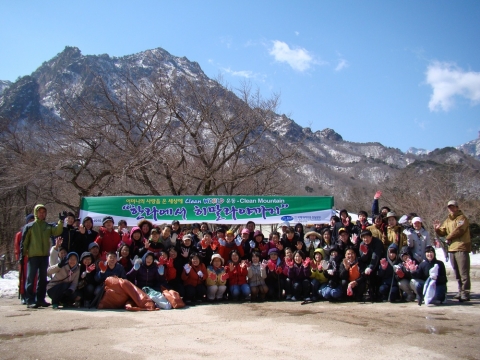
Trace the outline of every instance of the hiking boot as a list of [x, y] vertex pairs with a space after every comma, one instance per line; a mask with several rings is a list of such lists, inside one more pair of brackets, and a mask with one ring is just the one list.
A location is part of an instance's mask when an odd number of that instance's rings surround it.
[[41, 306], [40, 305], [35, 303], [36, 304], [29, 304], [28, 303], [27, 308], [33, 309], [37, 309]]
[[51, 304], [45, 301], [42, 301], [37, 303], [39, 305], [37, 306], [44, 307], [49, 307]]
[[456, 300], [460, 300], [461, 296], [461, 294], [459, 291], [457, 294], [453, 296], [453, 299]]
[[465, 292], [466, 293], [462, 293], [459, 299], [460, 302], [469, 301], [470, 301], [470, 297], [469, 293]]

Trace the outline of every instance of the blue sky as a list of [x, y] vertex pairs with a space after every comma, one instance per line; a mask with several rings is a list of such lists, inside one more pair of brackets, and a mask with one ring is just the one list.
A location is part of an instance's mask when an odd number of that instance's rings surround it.
[[86, 55], [107, 54], [120, 57], [160, 46], [175, 56], [183, 56], [198, 63], [210, 78], [220, 74], [234, 88], [247, 79], [266, 97], [280, 92], [282, 102], [277, 112], [286, 114], [303, 127], [311, 127], [313, 131], [332, 128], [350, 142], [377, 142], [406, 151], [410, 147], [433, 149], [448, 146], [456, 146], [477, 138], [480, 127], [480, 1], [299, 1], [141, 1], [19, 1], [0, 1], [0, 34], [0, 79], [13, 81], [20, 76], [28, 75], [67, 46], [76, 46]]

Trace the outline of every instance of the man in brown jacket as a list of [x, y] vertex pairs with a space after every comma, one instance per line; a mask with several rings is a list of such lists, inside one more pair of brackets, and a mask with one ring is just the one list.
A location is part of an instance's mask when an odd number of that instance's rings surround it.
[[453, 298], [462, 301], [470, 301], [470, 259], [469, 254], [471, 251], [471, 243], [469, 227], [469, 221], [458, 207], [458, 203], [454, 200], [450, 200], [447, 205], [449, 213], [448, 217], [442, 224], [437, 220], [434, 221], [434, 227], [435, 231], [438, 236], [445, 237], [446, 241], [449, 245], [448, 251], [450, 254], [451, 264], [457, 278], [459, 292]]

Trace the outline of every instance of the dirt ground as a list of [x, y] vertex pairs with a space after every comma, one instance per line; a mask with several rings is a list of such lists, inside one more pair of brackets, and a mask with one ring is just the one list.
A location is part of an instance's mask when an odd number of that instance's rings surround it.
[[[472, 301], [461, 304], [451, 299], [454, 293], [450, 292], [447, 304], [440, 306], [419, 306], [415, 303], [335, 303], [321, 302], [303, 305], [289, 302], [203, 305], [177, 310], [142, 312], [83, 310], [26, 309], [17, 299], [0, 299], [0, 359], [130, 359], [179, 359], [218, 358], [330, 359], [480, 359], [480, 278], [475, 278], [472, 285]], [[449, 290], [456, 289], [455, 280], [449, 277]]]

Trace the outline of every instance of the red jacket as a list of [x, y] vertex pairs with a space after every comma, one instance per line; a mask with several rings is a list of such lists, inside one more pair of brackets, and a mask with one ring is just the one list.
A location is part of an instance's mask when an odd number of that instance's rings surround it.
[[218, 248], [218, 252], [221, 256], [223, 258], [224, 262], [228, 262], [228, 261], [230, 258], [230, 252], [233, 250], [237, 250], [241, 259], [244, 255], [244, 250], [242, 246], [237, 246], [234, 242], [232, 247], [222, 246], [221, 244]]
[[235, 285], [242, 285], [247, 283], [247, 279], [248, 271], [246, 266], [241, 268], [240, 263], [237, 263], [234, 267], [233, 271], [230, 271], [230, 267], [229, 265], [225, 266], [226, 272], [229, 276], [228, 281], [229, 279], [229, 284], [230, 286]]
[[99, 234], [96, 239], [95, 242], [99, 245], [100, 253], [103, 257], [105, 253], [112, 252], [117, 252], [118, 246], [121, 241], [121, 236], [117, 232], [113, 230], [109, 233], [104, 227], [100, 227]]
[[[191, 265], [191, 268], [188, 274], [186, 273], [185, 268], [183, 271], [181, 277], [183, 281], [185, 286], [189, 285], [196, 286], [200, 285], [205, 283], [205, 281], [207, 274], [207, 270], [204, 264], [200, 262], [200, 265], [195, 267]], [[200, 278], [199, 279], [198, 272], [198, 271], [202, 271], [204, 277]]]

